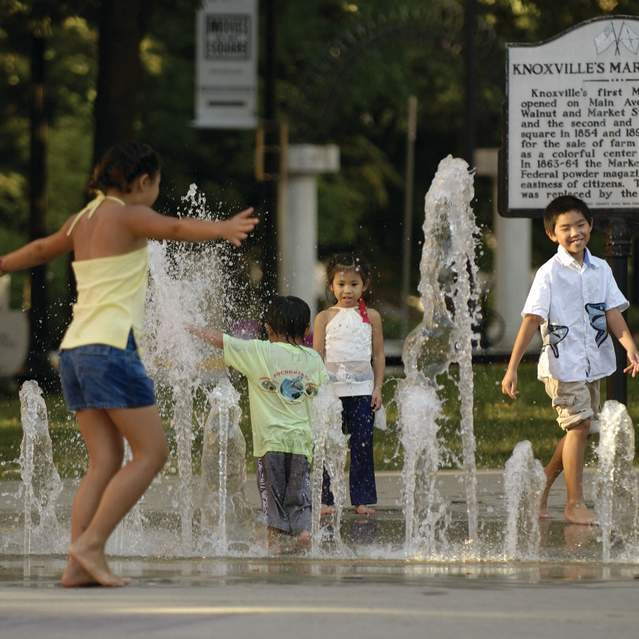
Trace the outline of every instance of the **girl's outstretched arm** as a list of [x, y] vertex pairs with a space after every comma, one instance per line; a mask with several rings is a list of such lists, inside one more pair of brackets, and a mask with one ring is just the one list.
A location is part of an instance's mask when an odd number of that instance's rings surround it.
[[374, 377], [374, 388], [371, 402], [373, 410], [378, 410], [382, 405], [382, 386], [384, 381], [385, 365], [385, 357], [382, 322], [381, 315], [376, 310], [368, 308], [368, 312], [372, 328], [372, 362]]
[[190, 325], [186, 325], [186, 330], [197, 337], [213, 345], [218, 348], [223, 348], [223, 333], [220, 331], [212, 329], [205, 329]]
[[190, 218], [174, 218], [160, 214], [145, 206], [131, 207], [131, 215], [127, 216], [126, 225], [130, 232], [136, 237], [140, 237], [160, 240], [167, 239], [172, 240], [197, 242], [218, 239], [224, 239], [236, 246], [246, 239], [259, 221], [253, 214], [253, 208], [249, 208], [226, 220], [216, 221], [199, 220]]
[[323, 361], [325, 358], [325, 337], [327, 320], [328, 316], [326, 311], [321, 311], [316, 317], [314, 322], [313, 337], [313, 348], [319, 353]]
[[46, 237], [37, 239], [14, 251], [6, 255], [0, 257], [0, 275], [7, 273], [31, 268], [47, 262], [73, 249], [73, 242], [71, 237], [67, 236], [67, 230], [73, 218], [69, 218], [61, 228], [56, 232]]

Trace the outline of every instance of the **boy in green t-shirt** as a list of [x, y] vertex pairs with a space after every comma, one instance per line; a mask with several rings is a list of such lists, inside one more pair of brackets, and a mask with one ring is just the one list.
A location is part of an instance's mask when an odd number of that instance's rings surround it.
[[310, 309], [304, 301], [294, 296], [277, 296], [271, 302], [265, 316], [265, 324], [268, 340], [244, 340], [225, 335], [218, 331], [190, 328], [193, 334], [224, 350], [224, 362], [248, 377], [254, 455], [258, 458], [258, 475], [263, 472], [266, 512], [270, 544], [281, 532], [296, 535], [301, 545], [310, 544], [311, 511], [310, 464], [312, 457], [311, 403], [320, 385], [328, 381], [328, 375], [318, 352], [301, 345], [310, 327]]

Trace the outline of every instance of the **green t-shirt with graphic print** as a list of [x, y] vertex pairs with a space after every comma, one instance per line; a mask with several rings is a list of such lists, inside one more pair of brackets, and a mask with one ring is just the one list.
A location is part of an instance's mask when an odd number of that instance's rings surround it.
[[238, 339], [224, 334], [224, 363], [248, 377], [249, 399], [253, 439], [253, 449], [255, 457], [261, 457], [267, 452], [284, 452], [305, 455], [310, 462], [312, 456], [311, 403], [320, 385], [328, 382], [328, 375], [320, 355], [313, 349], [288, 343]]

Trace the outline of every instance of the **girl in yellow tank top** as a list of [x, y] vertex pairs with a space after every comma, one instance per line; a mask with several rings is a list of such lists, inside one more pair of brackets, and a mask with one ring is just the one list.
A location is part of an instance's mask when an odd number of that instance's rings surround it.
[[[82, 211], [71, 216], [57, 232], [0, 257], [0, 274], [35, 267], [71, 250], [75, 254], [73, 265], [78, 287], [78, 298], [73, 310], [73, 318], [61, 344], [60, 373], [66, 404], [75, 414], [88, 452], [89, 466], [73, 500], [69, 560], [61, 579], [63, 586], [74, 587], [97, 583], [104, 586], [123, 586], [127, 582], [111, 572], [104, 554], [105, 544], [113, 530], [144, 492], [166, 461], [168, 450], [154, 395], [153, 386], [137, 353], [136, 338], [142, 327], [148, 267], [146, 239], [166, 239], [197, 242], [223, 238], [238, 247], [258, 223], [250, 208], [229, 219], [217, 222], [172, 218], [157, 213], [151, 208], [158, 196], [161, 176], [160, 157], [149, 145], [137, 143], [125, 143], [110, 148], [95, 169], [89, 184], [97, 196]], [[129, 443], [134, 457], [122, 468], [124, 440]]]

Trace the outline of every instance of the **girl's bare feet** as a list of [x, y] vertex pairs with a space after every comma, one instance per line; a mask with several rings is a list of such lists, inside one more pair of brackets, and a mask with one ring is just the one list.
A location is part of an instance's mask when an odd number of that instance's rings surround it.
[[331, 505], [322, 504], [321, 507], [320, 512], [320, 516], [324, 516], [333, 515], [335, 512], [335, 506]]
[[364, 505], [359, 505], [354, 508], [356, 509], [355, 510], [356, 514], [370, 516], [375, 514], [375, 509], [371, 507]]
[[126, 585], [127, 581], [113, 574], [107, 565], [102, 545], [94, 546], [82, 544], [82, 537], [81, 537], [73, 543], [69, 549], [69, 555], [73, 559], [100, 585], [108, 587], [121, 587]]
[[566, 521], [572, 524], [587, 525], [597, 525], [598, 523], [594, 513], [586, 507], [586, 506], [582, 501], [574, 504], [566, 504], [564, 511], [564, 514]]
[[83, 587], [97, 585], [97, 581], [72, 557], [70, 556], [60, 581], [63, 586], [67, 588], [78, 587]]

